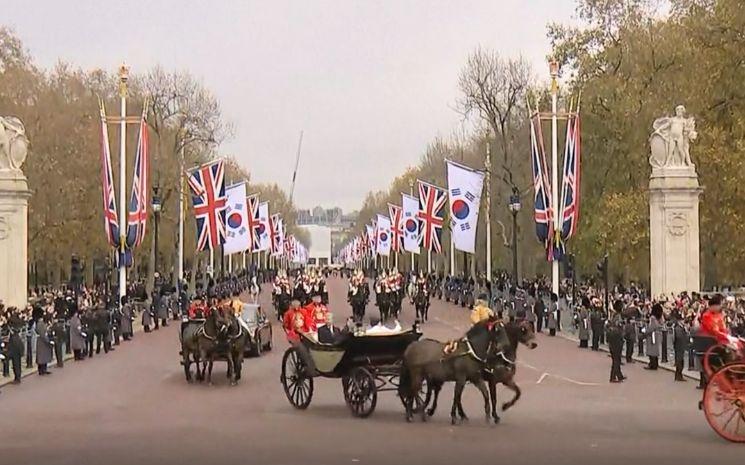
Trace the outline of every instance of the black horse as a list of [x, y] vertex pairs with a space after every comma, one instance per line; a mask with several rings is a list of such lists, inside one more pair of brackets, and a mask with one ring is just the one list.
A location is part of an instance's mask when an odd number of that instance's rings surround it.
[[249, 334], [239, 322], [237, 317], [231, 312], [227, 311], [225, 314], [225, 319], [228, 324], [228, 328], [227, 343], [225, 353], [228, 366], [227, 376], [232, 386], [235, 385], [241, 380], [242, 367], [246, 346], [249, 340]]
[[212, 308], [209, 312], [204, 324], [197, 333], [199, 353], [199, 358], [202, 362], [202, 369], [198, 379], [205, 380], [205, 371], [208, 384], [212, 384], [211, 377], [213, 365], [215, 359], [221, 349], [225, 349], [228, 345], [230, 323], [225, 316], [224, 310]]
[[391, 315], [392, 301], [392, 293], [384, 291], [376, 294], [376, 302], [379, 309], [381, 322], [385, 322], [388, 321]]
[[[484, 401], [484, 409], [487, 421], [489, 421], [489, 395], [482, 373], [485, 367], [494, 360], [502, 356], [509, 347], [509, 339], [504, 326], [500, 320], [492, 319], [475, 324], [463, 338], [450, 344], [428, 339], [411, 343], [404, 353], [400, 376], [399, 393], [400, 397], [405, 400], [407, 422], [412, 420], [415, 409], [413, 404], [425, 380], [429, 389], [434, 389], [436, 396], [445, 382], [452, 381], [456, 383], [451, 413], [451, 424], [457, 423], [456, 412], [462, 420], [468, 420], [462, 405], [462, 393], [467, 382], [474, 384], [482, 394]], [[421, 412], [423, 422], [427, 419], [426, 400], [423, 405], [417, 406], [416, 410]], [[451, 345], [453, 350], [445, 350]]]
[[285, 313], [289, 308], [292, 298], [290, 294], [283, 289], [280, 293], [275, 296], [275, 307], [277, 311], [277, 316], [279, 321], [282, 321]]
[[414, 303], [416, 311], [416, 319], [421, 322], [426, 322], [428, 318], [429, 301], [429, 297], [423, 286], [417, 286], [417, 290], [414, 299]]
[[[521, 391], [515, 382], [516, 364], [516, 357], [518, 344], [522, 344], [531, 349], [535, 349], [537, 345], [534, 331], [530, 323], [524, 321], [505, 323], [505, 329], [509, 342], [509, 347], [503, 352], [503, 356], [497, 357], [488, 361], [482, 372], [483, 379], [487, 382], [489, 389], [491, 409], [491, 416], [495, 423], [499, 423], [500, 419], [497, 413], [497, 384], [501, 383], [515, 393], [513, 399], [501, 405], [504, 412], [513, 406], [521, 396]], [[429, 382], [425, 402], [427, 405], [434, 391], [433, 405], [427, 410], [427, 416], [433, 416], [436, 410], [438, 397], [440, 388], [435, 383]]]
[[367, 303], [367, 296], [365, 292], [364, 288], [360, 287], [354, 292], [350, 291], [348, 295], [348, 300], [352, 307], [353, 313], [353, 318], [355, 322], [362, 322], [364, 316]]

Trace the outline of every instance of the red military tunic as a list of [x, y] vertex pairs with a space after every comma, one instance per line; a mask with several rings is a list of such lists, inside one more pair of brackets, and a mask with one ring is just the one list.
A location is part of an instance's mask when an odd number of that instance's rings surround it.
[[[299, 333], [306, 333], [311, 331], [315, 327], [311, 323], [311, 319], [307, 313], [307, 308], [299, 307], [295, 309], [291, 308], [287, 311], [285, 313], [283, 317], [283, 326], [288, 338], [292, 342], [298, 342], [300, 337]], [[298, 314], [303, 315], [304, 323], [302, 328], [295, 328], [295, 319]]]
[[729, 332], [724, 321], [724, 316], [722, 312], [717, 312], [707, 309], [702, 315], [700, 321], [700, 327], [702, 335], [707, 335], [716, 339], [719, 344], [727, 345], [729, 341]]

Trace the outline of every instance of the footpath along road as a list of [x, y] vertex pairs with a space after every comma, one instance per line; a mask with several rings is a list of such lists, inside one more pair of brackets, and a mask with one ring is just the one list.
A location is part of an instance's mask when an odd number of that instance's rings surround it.
[[[305, 411], [296, 411], [287, 401], [279, 381], [281, 359], [287, 344], [279, 327], [275, 324], [274, 351], [244, 361], [244, 377], [239, 386], [230, 387], [225, 378], [225, 364], [215, 365], [213, 386], [186, 383], [179, 362], [178, 323], [152, 334], [138, 333], [136, 342], [123, 345], [115, 352], [89, 360], [69, 363], [51, 377], [28, 376], [20, 386], [6, 386], [0, 396], [0, 464], [15, 464], [220, 464], [332, 465], [341, 464], [437, 464], [468, 463], [551, 464], [618, 463], [668, 464], [691, 463], [742, 464], [745, 448], [724, 442], [711, 430], [696, 405], [701, 396], [692, 383], [674, 383], [670, 372], [646, 372], [640, 363], [623, 367], [629, 379], [624, 384], [608, 384], [610, 361], [606, 354], [579, 350], [571, 340], [539, 334], [537, 350], [519, 350], [518, 382], [524, 392], [522, 398], [497, 426], [484, 423], [480, 393], [469, 385], [463, 401], [471, 423], [452, 427], [449, 418], [452, 384], [443, 389], [439, 411], [428, 423], [405, 423], [401, 402], [391, 393], [381, 393], [375, 413], [368, 419], [353, 418], [345, 405], [340, 380], [317, 379], [312, 405]], [[468, 310], [434, 299], [424, 336], [444, 340], [459, 337], [468, 328]], [[346, 282], [331, 278], [328, 283], [335, 322], [343, 322], [351, 311], [346, 302]], [[411, 325], [413, 308], [405, 302], [402, 325]], [[500, 387], [500, 403], [512, 394]], [[271, 312], [267, 291], [261, 300]], [[371, 303], [367, 315], [378, 315]]]

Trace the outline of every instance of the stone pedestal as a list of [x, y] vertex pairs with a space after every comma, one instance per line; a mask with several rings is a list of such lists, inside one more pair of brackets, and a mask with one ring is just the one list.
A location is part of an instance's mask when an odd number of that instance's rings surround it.
[[20, 170], [0, 170], [0, 297], [7, 307], [12, 306], [23, 307], [27, 304], [28, 224], [28, 200], [30, 194], [25, 176]]
[[695, 167], [691, 165], [675, 167], [654, 167], [650, 179], [650, 230], [651, 292], [653, 297], [686, 291], [700, 291], [699, 220], [699, 197], [703, 189], [699, 185]]

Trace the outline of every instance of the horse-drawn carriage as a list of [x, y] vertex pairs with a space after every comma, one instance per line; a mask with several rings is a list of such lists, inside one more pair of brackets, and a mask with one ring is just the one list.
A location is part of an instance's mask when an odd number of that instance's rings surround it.
[[345, 402], [354, 416], [362, 418], [367, 417], [375, 411], [378, 392], [398, 391], [399, 376], [403, 354], [407, 347], [423, 335], [416, 326], [410, 330], [388, 335], [349, 335], [336, 344], [323, 344], [305, 335], [301, 336], [301, 341], [288, 348], [284, 355], [282, 363], [281, 382], [288, 400], [296, 409], [306, 409], [312, 401], [315, 377], [334, 378], [341, 378]]
[[246, 354], [250, 354], [258, 356], [263, 352], [272, 350], [273, 346], [273, 332], [271, 323], [259, 304], [255, 304], [245, 303], [242, 308], [241, 319], [245, 322], [249, 336], [249, 340], [246, 346]]
[[[721, 345], [715, 344], [703, 350], [707, 343], [704, 339], [696, 337], [694, 341], [694, 350], [703, 354], [703, 369], [708, 381], [700, 406], [703, 410], [708, 422], [715, 432], [725, 439], [734, 442], [745, 443], [745, 353], [742, 349], [739, 353]], [[741, 346], [745, 345], [745, 340], [741, 340]]]

